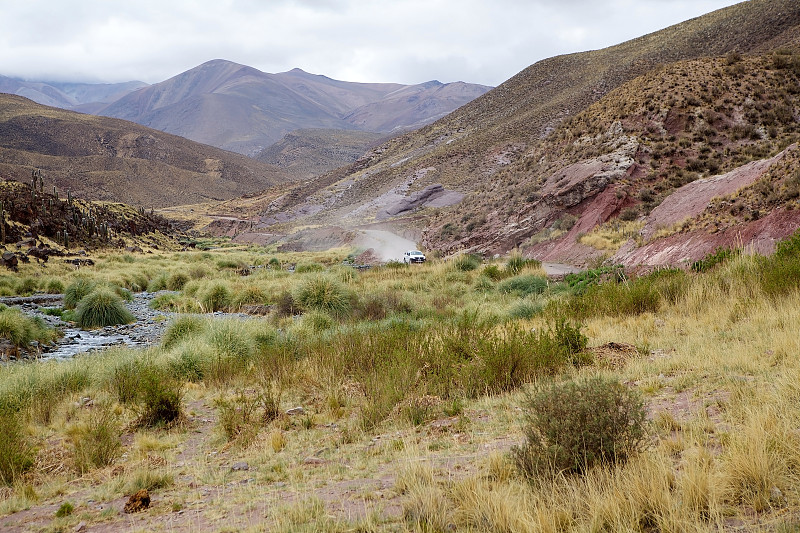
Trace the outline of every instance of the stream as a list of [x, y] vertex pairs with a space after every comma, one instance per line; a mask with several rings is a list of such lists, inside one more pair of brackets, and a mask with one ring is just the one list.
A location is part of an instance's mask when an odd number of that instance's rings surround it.
[[40, 354], [28, 356], [40, 360], [69, 358], [76, 355], [106, 348], [117, 345], [123, 345], [131, 347], [146, 347], [160, 342], [161, 337], [172, 313], [149, 308], [149, 302], [163, 292], [154, 293], [142, 292], [134, 294], [132, 302], [126, 302], [126, 307], [133, 313], [137, 320], [131, 324], [105, 327], [93, 330], [83, 330], [68, 322], [64, 321], [59, 317], [46, 314], [45, 309], [63, 307], [63, 295], [37, 295], [29, 297], [14, 297], [0, 298], [0, 303], [12, 307], [17, 307], [26, 315], [40, 317], [51, 326], [61, 331], [63, 335], [52, 344], [34, 346], [40, 350]]

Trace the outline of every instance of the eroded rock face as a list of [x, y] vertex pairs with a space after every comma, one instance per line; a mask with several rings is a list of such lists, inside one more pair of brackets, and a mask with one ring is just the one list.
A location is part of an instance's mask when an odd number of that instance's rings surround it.
[[389, 206], [383, 211], [378, 213], [377, 218], [382, 219], [410, 212], [421, 207], [442, 207], [455, 204], [461, 201], [464, 196], [463, 194], [445, 189], [442, 184], [433, 184], [402, 199], [394, 204]]
[[750, 162], [727, 173], [720, 175], [702, 179], [684, 185], [670, 195], [648, 215], [645, 226], [642, 231], [642, 236], [646, 239], [651, 238], [660, 228], [668, 228], [699, 215], [706, 209], [713, 198], [730, 195], [742, 188], [751, 185], [765, 174], [768, 169], [784, 158], [788, 151], [796, 149], [794, 145], [771, 158]]

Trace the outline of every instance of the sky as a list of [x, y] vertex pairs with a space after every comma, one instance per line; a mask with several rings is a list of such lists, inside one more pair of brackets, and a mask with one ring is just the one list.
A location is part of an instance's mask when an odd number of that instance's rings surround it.
[[212, 59], [226, 59], [272, 73], [299, 68], [336, 79], [355, 82], [387, 82], [413, 84], [436, 79], [443, 82], [461, 81], [496, 86], [538, 60], [561, 54], [607, 47], [732, 4], [737, 0], [215, 0], [0, 0], [0, 75], [43, 81], [119, 82], [136, 80], [152, 83], [160, 82]]

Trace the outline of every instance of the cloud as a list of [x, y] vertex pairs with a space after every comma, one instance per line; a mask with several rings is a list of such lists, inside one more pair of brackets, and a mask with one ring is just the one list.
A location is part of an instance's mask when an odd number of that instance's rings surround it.
[[294, 67], [348, 81], [415, 83], [435, 79], [497, 85], [538, 60], [559, 54], [609, 46], [736, 2], [732, 0], [590, 0], [407, 0], [399, 1], [359, 0], [219, 0], [215, 1], [151, 0], [124, 3], [93, 0], [28, 0], [24, 2], [4, 1], [0, 30], [0, 74], [36, 79], [100, 81], [124, 81], [137, 79], [151, 83], [161, 81], [211, 59], [220, 58], [246, 64], [268, 72], [286, 71]]

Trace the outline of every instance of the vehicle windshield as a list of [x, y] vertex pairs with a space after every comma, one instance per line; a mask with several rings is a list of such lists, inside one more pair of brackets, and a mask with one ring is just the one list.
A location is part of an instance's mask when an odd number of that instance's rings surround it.
[[424, 255], [419, 251], [412, 251], [408, 253], [411, 255]]

